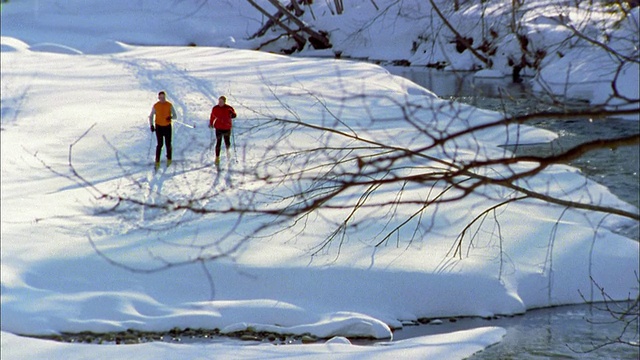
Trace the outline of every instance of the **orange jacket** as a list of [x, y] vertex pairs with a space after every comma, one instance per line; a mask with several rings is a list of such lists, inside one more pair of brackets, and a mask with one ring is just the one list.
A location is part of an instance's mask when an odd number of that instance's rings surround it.
[[173, 106], [170, 102], [166, 101], [164, 103], [158, 102], [154, 104], [149, 118], [150, 125], [153, 125], [152, 121], [155, 114], [155, 125], [160, 126], [166, 126], [171, 125], [171, 119], [177, 118], [175, 110]]
[[217, 105], [213, 107], [211, 112], [209, 125], [214, 127], [219, 130], [231, 130], [232, 126], [232, 118], [235, 118], [237, 116], [234, 108], [226, 104], [222, 106]]

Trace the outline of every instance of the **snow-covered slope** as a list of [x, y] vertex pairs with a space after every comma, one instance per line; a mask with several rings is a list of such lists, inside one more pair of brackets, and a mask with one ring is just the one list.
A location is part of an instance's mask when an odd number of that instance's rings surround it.
[[[414, 136], [399, 104], [410, 103], [421, 109], [414, 117], [431, 126], [451, 131], [498, 118], [497, 114], [439, 100], [429, 92], [374, 65], [345, 61], [287, 57], [248, 50], [214, 47], [136, 46], [127, 43], [168, 45], [187, 40], [196, 25], [227, 41], [256, 27], [247, 6], [224, 1], [228, 14], [208, 5], [210, 17], [193, 17], [185, 26], [172, 25], [189, 12], [160, 8], [148, 2], [116, 2], [118, 13], [103, 11], [93, 2], [25, 1], [4, 5], [2, 16], [2, 348], [16, 358], [36, 357], [40, 351], [53, 351], [55, 358], [80, 358], [98, 351], [108, 357], [170, 357], [182, 351], [194, 357], [212, 350], [238, 357], [322, 357], [329, 353], [344, 358], [400, 356], [440, 358], [442, 351], [460, 359], [499, 340], [504, 330], [489, 328], [449, 335], [450, 345], [434, 348], [443, 337], [422, 338], [388, 347], [364, 348], [334, 344], [289, 348], [150, 344], [121, 349], [62, 345], [18, 338], [10, 334], [47, 334], [65, 331], [167, 330], [174, 327], [217, 328], [230, 332], [246, 328], [301, 334], [386, 337], [404, 321], [427, 317], [520, 313], [534, 307], [578, 302], [593, 290], [592, 277], [617, 299], [637, 292], [638, 244], [600, 227], [600, 216], [532, 202], [510, 205], [491, 215], [500, 219], [479, 230], [472, 243], [465, 239], [463, 259], [451, 255], [452, 246], [462, 227], [488, 205], [503, 198], [499, 189], [488, 187], [477, 194], [426, 213], [428, 226], [404, 234], [376, 248], [383, 227], [398, 224], [385, 206], [370, 211], [345, 241], [310, 256], [347, 213], [335, 209], [314, 213], [303, 223], [283, 222], [279, 233], [255, 232], [266, 222], [279, 221], [274, 217], [226, 214], [224, 210], [249, 200], [268, 208], [277, 196], [289, 194], [295, 183], [265, 181], [285, 170], [306, 169], [321, 160], [304, 157], [305, 162], [277, 162], [280, 155], [330, 144], [341, 147], [350, 140], [306, 128], [285, 132], [269, 119], [279, 118], [353, 129], [361, 136], [383, 142], [399, 141], [413, 149], [427, 140]], [[150, 170], [154, 143], [146, 118], [159, 90], [166, 90], [179, 113], [178, 120], [197, 127], [174, 126], [174, 165], [158, 176]], [[211, 164], [211, 131], [206, 128], [209, 112], [219, 95], [226, 95], [239, 114], [235, 134], [237, 162], [225, 163], [219, 171]], [[589, 199], [635, 211], [570, 167], [555, 166], [527, 185], [561, 193], [572, 199]], [[499, 146], [517, 135], [520, 142], [550, 141], [554, 133], [523, 127], [484, 133], [458, 143], [457, 156], [490, 156], [504, 152]], [[103, 194], [161, 204], [166, 198], [181, 202], [202, 197], [197, 204], [218, 213], [204, 214], [137, 207], [125, 202], [110, 212], [114, 202], [94, 198]], [[408, 185], [403, 196], [421, 199], [429, 189]], [[372, 198], [381, 203], [398, 193], [392, 188]], [[359, 194], [348, 194], [337, 201], [356, 202]], [[95, 187], [78, 183], [72, 169]], [[411, 208], [393, 210], [399, 215], [411, 213]], [[214, 261], [198, 261], [230, 252]]]

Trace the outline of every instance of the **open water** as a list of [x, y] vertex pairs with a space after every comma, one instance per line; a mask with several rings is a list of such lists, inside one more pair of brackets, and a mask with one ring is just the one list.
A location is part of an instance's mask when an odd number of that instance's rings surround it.
[[[601, 360], [625, 359], [636, 360], [640, 358], [640, 347], [618, 343], [600, 347], [623, 335], [622, 340], [627, 341], [637, 341], [637, 320], [625, 331], [626, 323], [615, 320], [604, 304], [566, 306], [533, 310], [528, 311], [525, 315], [488, 320], [475, 318], [471, 319], [459, 319], [451, 323], [447, 318], [439, 325], [406, 326], [393, 334], [395, 341], [413, 337], [457, 331], [489, 326], [498, 326], [506, 329], [507, 333], [501, 342], [472, 356], [469, 360], [492, 359], [586, 359]], [[615, 311], [629, 308], [629, 302], [609, 304], [611, 310]]]

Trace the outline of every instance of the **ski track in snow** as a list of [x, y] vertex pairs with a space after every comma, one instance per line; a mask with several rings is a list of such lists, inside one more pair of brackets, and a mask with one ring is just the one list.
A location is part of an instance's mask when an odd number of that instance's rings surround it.
[[[173, 135], [174, 161], [177, 157], [176, 150], [183, 151], [185, 159], [198, 156], [198, 152], [202, 150], [200, 143], [207, 143], [207, 148], [212, 149], [212, 142], [216, 139], [210, 135], [204, 137], [204, 133], [210, 133], [204, 125], [208, 122], [208, 115], [210, 110], [217, 102], [216, 89], [212, 88], [211, 82], [191, 75], [188, 69], [183, 68], [172, 62], [155, 59], [127, 56], [113, 56], [110, 61], [123, 66], [138, 79], [141, 88], [147, 89], [154, 95], [161, 90], [167, 91], [167, 99], [173, 104], [178, 114], [177, 120], [190, 125], [192, 124], [201, 123], [201, 127], [187, 128], [179, 123], [173, 123]], [[147, 112], [144, 113], [144, 119], [148, 117], [153, 102], [149, 102]], [[155, 149], [155, 141], [149, 149], [152, 157]]]
[[124, 197], [131, 196], [135, 198], [139, 194], [143, 205], [139, 208], [138, 224], [135, 228], [162, 230], [197, 219], [198, 217], [191, 217], [188, 210], [174, 210], [168, 211], [164, 208], [177, 204], [189, 202], [193, 199], [201, 199], [190, 205], [198, 208], [215, 209], [215, 203], [222, 198], [229, 196], [229, 192], [236, 193], [235, 185], [240, 178], [240, 174], [236, 174], [233, 166], [224, 159], [222, 164], [218, 165], [187, 161], [174, 161], [170, 167], [166, 167], [163, 161], [158, 171], [154, 170], [151, 163], [147, 175], [142, 177], [129, 175], [129, 184], [122, 193]]
[[[143, 198], [144, 202], [152, 206], [159, 205], [168, 198], [178, 201], [192, 194], [180, 194], [179, 190], [190, 183], [196, 183], [202, 187], [201, 174], [191, 175], [187, 173], [202, 172], [205, 179], [210, 178], [211, 188], [204, 193], [211, 195], [233, 188], [232, 171], [227, 164], [215, 166], [211, 162], [215, 137], [212, 131], [206, 128], [203, 132], [200, 127], [189, 129], [175, 122], [173, 128], [174, 135], [172, 140], [174, 159], [182, 157], [186, 160], [174, 160], [172, 166], [165, 169], [165, 147], [163, 149], [161, 169], [155, 174], [152, 169], [145, 179], [134, 181], [134, 188], [139, 188], [145, 182], [148, 190], [138, 189], [145, 192]], [[190, 75], [189, 70], [169, 61], [140, 57], [112, 55], [110, 61], [125, 68], [138, 79], [141, 88], [147, 89], [155, 95], [160, 89], [168, 93], [168, 101], [172, 102], [178, 113], [178, 120], [190, 124], [198, 121], [204, 124], [208, 121], [208, 111], [217, 101], [218, 96], [213, 86], [214, 80], [207, 80]], [[157, 217], [160, 209], [143, 206], [140, 215], [141, 224], [150, 221], [157, 224], [159, 220], [164, 224], [182, 220], [162, 220]], [[147, 155], [153, 158], [155, 151], [155, 140], [152, 136]], [[195, 113], [207, 113], [207, 118], [198, 119]], [[191, 181], [186, 178], [192, 178], [198, 181]], [[192, 161], [186, 159], [198, 159], [199, 161]], [[213, 174], [206, 170], [212, 168]], [[148, 104], [149, 112], [152, 103]]]
[[139, 79], [142, 86], [152, 92], [156, 93], [161, 90], [167, 91], [168, 96], [168, 100], [181, 109], [182, 117], [178, 116], [178, 120], [188, 122], [191, 114], [189, 109], [195, 106], [206, 106], [208, 110], [217, 103], [218, 96], [214, 90], [207, 81], [191, 75], [187, 69], [181, 68], [176, 64], [166, 61], [156, 59], [142, 58], [122, 58], [113, 56], [111, 61], [123, 65], [127, 68]]
[[[1, 96], [0, 101], [0, 117], [2, 130], [9, 125], [15, 125], [21, 113], [26, 106], [29, 98], [29, 93], [31, 90], [30, 79], [38, 77], [38, 73], [29, 75], [19, 84], [12, 81], [2, 81], [1, 94], [20, 94], [12, 97]], [[11, 68], [11, 61], [3, 60], [2, 68]]]
[[[29, 86], [27, 86], [20, 90], [16, 92], [20, 94], [18, 97], [6, 99], [4, 97], [0, 106], [0, 117], [2, 120], [2, 125], [3, 131], [5, 126], [10, 125], [15, 125], [24, 105], [25, 105], [28, 98]], [[9, 91], [6, 84], [3, 85], [2, 93], [12, 93], [12, 91]]]

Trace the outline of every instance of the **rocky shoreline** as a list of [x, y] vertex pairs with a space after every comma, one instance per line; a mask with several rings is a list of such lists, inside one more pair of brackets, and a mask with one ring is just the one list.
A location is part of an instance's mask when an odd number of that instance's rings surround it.
[[212, 341], [227, 341], [231, 339], [242, 341], [269, 342], [275, 345], [294, 344], [302, 344], [313, 343], [327, 339], [322, 339], [310, 334], [283, 334], [255, 331], [250, 328], [243, 331], [228, 333], [221, 333], [219, 329], [208, 329], [174, 328], [166, 332], [152, 332], [129, 329], [125, 331], [104, 333], [87, 332], [73, 333], [64, 333], [53, 335], [46, 335], [30, 336], [36, 338], [69, 343], [102, 344], [111, 345], [124, 345], [154, 342], [188, 343]]
[[[261, 331], [257, 331], [250, 327], [245, 330], [227, 333], [223, 333], [218, 329], [196, 329], [186, 328], [182, 329], [177, 327], [167, 331], [162, 332], [143, 331], [131, 329], [119, 332], [96, 333], [88, 331], [77, 333], [63, 333], [52, 335], [25, 335], [36, 338], [69, 343], [78, 343], [108, 345], [124, 345], [157, 342], [183, 343], [227, 341], [232, 340], [268, 343], [276, 345], [299, 344], [308, 344], [326, 341], [330, 338], [321, 338], [308, 333], [302, 334], [286, 334]], [[403, 322], [403, 326], [412, 326], [429, 325], [436, 326], [448, 322], [453, 323], [466, 318], [478, 318], [461, 316], [442, 319], [421, 318], [416, 321]], [[351, 343], [371, 344], [381, 340], [368, 337], [348, 338]], [[482, 319], [489, 321], [502, 318], [504, 316], [494, 316]]]

